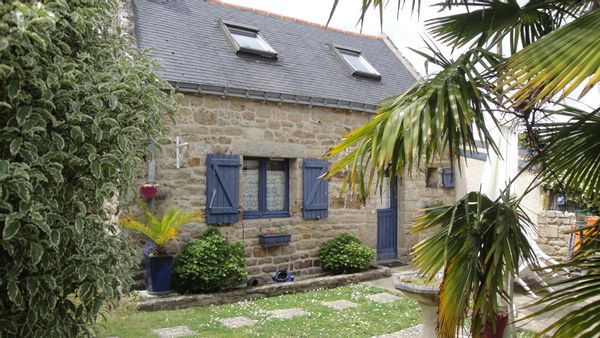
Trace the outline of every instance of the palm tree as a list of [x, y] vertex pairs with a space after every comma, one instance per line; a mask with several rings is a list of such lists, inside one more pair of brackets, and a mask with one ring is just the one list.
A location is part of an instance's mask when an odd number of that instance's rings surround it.
[[151, 212], [145, 204], [141, 204], [147, 221], [146, 223], [139, 221], [130, 215], [126, 215], [121, 219], [120, 223], [123, 227], [137, 232], [145, 236], [156, 245], [156, 254], [161, 255], [166, 254], [165, 244], [170, 240], [176, 238], [180, 227], [192, 221], [201, 221], [202, 210], [194, 210], [185, 212], [178, 208], [173, 206], [168, 208], [160, 219]]
[[[581, 191], [586, 198], [598, 200], [600, 185], [600, 138], [597, 134], [600, 110], [583, 111], [564, 105], [564, 98], [583, 85], [580, 98], [600, 81], [600, 0], [532, 0], [522, 5], [515, 0], [446, 0], [441, 3], [441, 11], [460, 6], [466, 9], [465, 13], [445, 16], [427, 21], [428, 31], [437, 42], [467, 49], [454, 60], [444, 57], [433, 43], [428, 45], [429, 53], [415, 52], [441, 67], [440, 71], [416, 83], [406, 92], [383, 103], [370, 122], [346, 135], [341, 142], [326, 153], [328, 157], [340, 156], [349, 149], [327, 173], [331, 176], [347, 168], [345, 184], [364, 200], [381, 185], [384, 174], [401, 177], [444, 156], [460, 165], [460, 149], [475, 149], [475, 136], [479, 135], [490, 151], [498, 151], [484, 121], [502, 115], [521, 121], [536, 155], [530, 164], [542, 166], [540, 182], [555, 180], [565, 189]], [[471, 325], [473, 336], [479, 336], [484, 325], [495, 318], [499, 296], [506, 296], [500, 275], [516, 272], [515, 265], [519, 255], [534, 264], [536, 260], [523, 237], [527, 220], [518, 209], [518, 200], [510, 200], [505, 193], [494, 201], [478, 193], [472, 193], [441, 213], [428, 214], [417, 220], [414, 230], [419, 231], [441, 223], [441, 230], [415, 247], [415, 264], [432, 277], [444, 265], [445, 273], [440, 294], [439, 335], [453, 338], [465, 319], [461, 312], [472, 301], [475, 313]], [[600, 295], [599, 261], [589, 252], [598, 253], [598, 247], [566, 264], [580, 264], [592, 274], [570, 280], [575, 286], [561, 289], [549, 298], [553, 308], [572, 305]], [[559, 320], [551, 328], [557, 328], [556, 337], [591, 336], [600, 328], [600, 312], [596, 306], [582, 308]], [[373, 6], [382, 15], [387, 0], [362, 0], [361, 23], [367, 10]], [[565, 123], [540, 123], [540, 117], [559, 113], [572, 119]], [[420, 11], [421, 0], [412, 0], [410, 8]], [[554, 103], [564, 106], [554, 113], [547, 108]], [[456, 273], [457, 267], [466, 268], [469, 274]], [[397, 0], [398, 10], [407, 1]], [[491, 235], [495, 231], [506, 235]], [[508, 232], [513, 240], [507, 240]]]

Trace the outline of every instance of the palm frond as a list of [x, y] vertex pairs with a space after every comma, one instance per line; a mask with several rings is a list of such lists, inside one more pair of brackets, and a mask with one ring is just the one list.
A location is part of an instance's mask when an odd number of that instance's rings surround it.
[[[389, 4], [389, 0], [361, 0], [361, 8], [357, 25], [361, 25], [361, 32], [363, 26], [365, 17], [368, 10], [371, 9], [378, 11], [381, 25], [383, 24], [383, 12], [385, 7]], [[408, 3], [410, 2], [411, 12], [419, 14], [421, 9], [421, 0], [396, 0], [397, 13], [398, 15], [402, 8]], [[471, 2], [467, 0], [444, 0], [439, 4], [445, 8], [452, 8], [453, 6], [460, 5], [468, 6]], [[327, 23], [328, 26], [336, 10], [339, 0], [334, 0]]]
[[600, 81], [600, 30], [600, 9], [596, 9], [557, 29], [513, 55], [502, 69], [499, 88], [505, 88], [506, 92], [515, 91], [511, 96], [514, 101], [515, 106], [529, 106], [534, 102], [545, 102], [558, 95], [560, 100], [567, 96], [587, 80], [580, 97], [586, 94], [594, 85]]
[[515, 0], [502, 1], [494, 0], [473, 0], [470, 6], [477, 6], [481, 9], [459, 14], [431, 19], [426, 22], [429, 32], [441, 42], [457, 47], [461, 47], [476, 39], [476, 45], [482, 46], [487, 45], [493, 46], [508, 37], [511, 51], [514, 54], [519, 47], [528, 45], [556, 28], [558, 23], [553, 19], [553, 7], [552, 2], [532, 0], [522, 6]]
[[440, 225], [441, 229], [414, 247], [414, 262], [421, 272], [432, 277], [444, 266], [444, 275], [439, 294], [438, 331], [439, 335], [445, 337], [455, 337], [464, 324], [468, 306], [471, 300], [474, 308], [471, 323], [471, 331], [476, 338], [482, 331], [485, 325], [494, 321], [498, 312], [498, 296], [508, 299], [504, 284], [505, 273], [517, 273], [519, 264], [518, 259], [522, 257], [529, 262], [536, 264], [535, 256], [525, 236], [526, 228], [531, 226], [531, 222], [527, 216], [518, 206], [518, 201], [508, 197], [509, 191], [500, 200], [492, 201], [486, 196], [472, 191], [454, 205], [439, 208], [417, 218], [415, 224], [412, 228], [413, 232], [423, 231]]
[[597, 333], [600, 332], [600, 304], [597, 300], [600, 295], [600, 258], [597, 254], [600, 247], [600, 224], [596, 222], [596, 225], [588, 227], [584, 230], [580, 249], [573, 259], [567, 262], [550, 267], [553, 272], [560, 272], [565, 268], [574, 271], [579, 269], [579, 274], [571, 276], [550, 285], [556, 290], [544, 296], [531, 306], [544, 305], [540, 310], [535, 312], [522, 320], [565, 309], [569, 310], [564, 316], [558, 319], [537, 335], [541, 336], [554, 330], [553, 337], [563, 338], [582, 337], [597, 337]]
[[194, 210], [185, 212], [178, 208], [173, 206], [169, 207], [160, 219], [155, 216], [146, 206], [141, 206], [147, 219], [147, 223], [140, 222], [132, 216], [128, 215], [121, 219], [120, 224], [126, 228], [140, 233], [156, 244], [158, 250], [161, 254], [164, 250], [164, 246], [166, 242], [177, 237], [180, 227], [192, 221], [201, 221], [203, 214], [201, 210]]
[[436, 62], [445, 69], [426, 80], [418, 82], [403, 94], [388, 100], [376, 113], [371, 121], [344, 136], [340, 143], [333, 147], [327, 152], [326, 157], [333, 157], [347, 150], [351, 151], [332, 166], [327, 173], [329, 177], [348, 167], [344, 187], [348, 185], [352, 191], [358, 191], [360, 197], [364, 199], [371, 194], [373, 181], [377, 188], [386, 174], [402, 177], [409, 169], [425, 167], [431, 162], [447, 156], [451, 159], [459, 159], [461, 149], [472, 150], [477, 149], [475, 138], [476, 134], [495, 151], [495, 144], [485, 127], [484, 111], [491, 111], [500, 105], [488, 93], [488, 82], [480, 72], [479, 68], [491, 67], [499, 62], [497, 55], [480, 49], [474, 49], [453, 62], [446, 59], [437, 51], [431, 47], [432, 55], [425, 54], [432, 62]]
[[598, 137], [600, 128], [600, 107], [591, 113], [570, 106], [566, 106], [553, 114], [570, 119], [566, 122], [557, 122], [542, 124], [540, 135], [543, 143], [547, 144], [545, 150], [542, 154], [546, 165], [541, 175], [542, 180], [546, 182], [558, 182], [562, 191], [577, 191], [585, 200], [600, 201], [600, 152], [600, 138]]

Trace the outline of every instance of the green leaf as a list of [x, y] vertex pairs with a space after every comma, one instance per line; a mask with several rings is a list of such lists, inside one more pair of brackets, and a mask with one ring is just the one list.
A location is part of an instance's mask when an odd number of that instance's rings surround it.
[[27, 279], [27, 289], [29, 293], [30, 296], [34, 296], [38, 291], [39, 287], [39, 282], [37, 278], [31, 277]]
[[17, 80], [13, 80], [11, 81], [10, 81], [7, 87], [8, 90], [7, 91], [9, 97], [12, 101], [19, 93], [20, 91], [20, 82]]
[[7, 78], [13, 73], [14, 69], [14, 68], [4, 64], [0, 64], [0, 79], [5, 78]]
[[20, 221], [15, 214], [10, 214], [6, 216], [5, 221], [5, 225], [3, 231], [3, 239], [5, 240], [9, 240], [15, 236], [18, 232], [20, 228]]
[[63, 149], [65, 145], [65, 141], [63, 137], [59, 134], [54, 132], [52, 134], [52, 138], [54, 143], [60, 151], [61, 150]]
[[60, 232], [54, 229], [52, 230], [51, 230], [49, 238], [53, 246], [57, 246], [60, 242]]
[[117, 97], [113, 94], [110, 94], [109, 99], [109, 107], [111, 111], [115, 109], [117, 105], [118, 101]]
[[32, 263], [33, 265], [37, 265], [41, 260], [44, 250], [42, 246], [38, 243], [35, 242], [30, 244], [29, 254], [32, 259]]
[[93, 174], [95, 178], [100, 178], [101, 174], [101, 166], [100, 161], [94, 161], [93, 163], [92, 161], [91, 168], [92, 174]]
[[85, 137], [81, 129], [81, 127], [77, 126], [75, 126], [71, 128], [70, 133], [71, 137], [77, 142], [83, 142], [85, 139]]
[[27, 106], [21, 106], [17, 111], [15, 117], [16, 115], [17, 123], [20, 125], [22, 125], [27, 118], [28, 118], [31, 111], [31, 107]]
[[83, 300], [88, 300], [90, 297], [93, 290], [92, 285], [90, 282], [84, 282], [80, 287], [77, 293], [78, 293], [79, 298], [80, 298]]
[[127, 138], [125, 135], [121, 134], [117, 136], [117, 142], [121, 150], [125, 150], [127, 147], [128, 141], [127, 143]]
[[8, 295], [10, 300], [16, 303], [19, 303], [20, 293], [20, 291], [17, 285], [14, 281], [13, 282], [12, 280], [8, 282], [7, 287]]
[[8, 174], [9, 164], [9, 162], [5, 160], [0, 160], [0, 175], [4, 175]]
[[0, 51], [1, 51], [7, 48], [8, 46], [8, 39], [4, 37], [0, 37]]
[[19, 151], [22, 144], [23, 139], [20, 137], [15, 137], [11, 142], [9, 147], [11, 155], [16, 155]]
[[84, 226], [84, 222], [81, 218], [77, 218], [75, 221], [75, 226], [76, 230], [78, 233], [82, 233]]
[[77, 273], [79, 281], [83, 281], [88, 275], [88, 266], [86, 265], [82, 265], [77, 268]]

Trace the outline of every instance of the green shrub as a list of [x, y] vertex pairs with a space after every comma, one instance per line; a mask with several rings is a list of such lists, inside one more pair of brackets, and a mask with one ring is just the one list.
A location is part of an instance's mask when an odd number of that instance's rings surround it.
[[239, 284], [245, 280], [247, 275], [245, 268], [245, 263], [244, 250], [242, 242], [238, 242], [231, 244], [216, 229], [212, 228], [205, 233], [203, 239], [195, 241], [185, 246], [181, 253], [177, 256], [173, 272], [173, 279], [174, 289], [179, 292], [190, 293], [196, 293], [220, 291]]
[[375, 250], [364, 245], [359, 239], [352, 235], [345, 233], [323, 243], [319, 250], [319, 256], [322, 263], [323, 270], [332, 272], [337, 274], [342, 273], [349, 273], [367, 270], [369, 267], [375, 255]]
[[157, 64], [138, 52], [112, 25], [117, 1], [97, 0], [0, 1], [0, 333], [0, 337], [73, 337], [96, 335], [92, 330], [101, 309], [107, 309], [118, 300], [120, 290], [126, 290], [129, 278], [127, 266], [133, 251], [125, 240], [114, 235], [116, 230], [104, 211], [105, 202], [116, 196], [126, 196], [136, 178], [142, 173], [147, 139], [162, 137], [166, 132], [161, 125], [163, 113], [174, 110], [171, 87], [154, 73]]

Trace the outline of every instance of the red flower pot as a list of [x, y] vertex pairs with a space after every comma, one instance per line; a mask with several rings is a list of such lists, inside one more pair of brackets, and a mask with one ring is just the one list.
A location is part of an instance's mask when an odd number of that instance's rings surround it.
[[146, 199], [154, 199], [159, 186], [156, 184], [157, 185], [151, 184], [145, 184], [147, 185], [142, 185], [140, 188], [140, 192], [143, 198]]
[[496, 318], [496, 330], [494, 334], [493, 329], [491, 325], [486, 325], [484, 331], [484, 338], [502, 338], [503, 336], [504, 330], [508, 321], [509, 316], [507, 312], [498, 312]]

